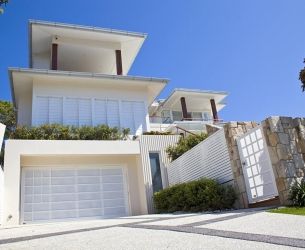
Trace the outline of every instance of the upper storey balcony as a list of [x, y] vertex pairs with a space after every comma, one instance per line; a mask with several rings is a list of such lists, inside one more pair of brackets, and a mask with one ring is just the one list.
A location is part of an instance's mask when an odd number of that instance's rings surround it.
[[29, 21], [30, 46], [29, 61], [31, 68], [57, 70], [63, 71], [86, 72], [99, 73], [111, 75], [127, 75], [130, 68], [146, 37], [146, 34], [90, 27], [55, 23], [38, 21]]
[[226, 92], [222, 92], [187, 89], [175, 89], [169, 97], [165, 100], [160, 100], [152, 104], [149, 109], [150, 121], [150, 129], [157, 131], [165, 131], [179, 133], [185, 131], [189, 131], [195, 133], [205, 132], [206, 126], [208, 124], [213, 125], [221, 125], [222, 121], [219, 117], [218, 112], [225, 107], [224, 99], [226, 98], [227, 94]]

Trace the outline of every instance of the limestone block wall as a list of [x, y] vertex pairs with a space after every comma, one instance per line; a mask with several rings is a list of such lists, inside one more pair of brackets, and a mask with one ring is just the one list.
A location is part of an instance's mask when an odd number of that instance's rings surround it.
[[234, 182], [234, 187], [238, 197], [236, 204], [235, 203], [236, 208], [248, 208], [248, 200], [246, 190], [245, 182], [240, 158], [238, 150], [237, 143], [236, 139], [242, 135], [258, 125], [256, 122], [230, 122], [224, 125], [224, 130], [230, 158], [231, 166], [233, 172]]
[[289, 191], [292, 185], [294, 185], [295, 181], [299, 181], [304, 178], [305, 174], [305, 118], [277, 117], [269, 117], [262, 122], [262, 125], [267, 144], [279, 194], [281, 204], [286, 205], [290, 205], [289, 196]]

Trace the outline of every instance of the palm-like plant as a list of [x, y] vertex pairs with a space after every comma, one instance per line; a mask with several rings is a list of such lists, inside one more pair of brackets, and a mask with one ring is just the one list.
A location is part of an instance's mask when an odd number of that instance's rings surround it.
[[290, 191], [290, 195], [289, 199], [292, 201], [293, 205], [302, 207], [305, 206], [305, 179], [304, 179], [299, 182], [298, 181], [291, 187]]

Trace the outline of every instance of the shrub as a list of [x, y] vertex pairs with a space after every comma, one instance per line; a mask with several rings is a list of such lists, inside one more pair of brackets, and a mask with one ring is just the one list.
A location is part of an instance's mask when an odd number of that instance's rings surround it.
[[17, 127], [10, 135], [10, 139], [21, 139], [44, 140], [119, 140], [126, 139], [126, 137], [129, 133], [129, 129], [124, 129], [120, 130], [116, 127], [112, 128], [106, 125], [101, 125], [93, 127], [87, 126], [78, 127], [61, 125], [57, 124], [53, 124], [49, 125], [43, 125], [36, 127], [29, 127], [25, 126]]
[[192, 148], [198, 144], [202, 141], [207, 138], [207, 134], [201, 133], [203, 134], [195, 135], [190, 135], [184, 138], [185, 137], [180, 137], [180, 138], [176, 145], [172, 146], [169, 146], [166, 150], [167, 153], [170, 159], [173, 161]]
[[294, 206], [298, 206], [302, 207], [305, 206], [305, 179], [302, 179], [300, 182], [296, 181], [296, 183], [291, 187], [290, 191], [289, 198], [292, 202]]
[[169, 132], [166, 132], [154, 131], [150, 131], [148, 132], [144, 132], [143, 135], [170, 135], [173, 133]]
[[181, 211], [190, 212], [210, 211], [227, 209], [232, 208], [234, 203], [236, 199], [236, 195], [234, 189], [230, 186], [225, 186], [221, 185], [214, 180], [205, 178], [198, 180], [189, 182], [175, 185], [155, 193], [153, 198], [155, 207], [158, 213]]

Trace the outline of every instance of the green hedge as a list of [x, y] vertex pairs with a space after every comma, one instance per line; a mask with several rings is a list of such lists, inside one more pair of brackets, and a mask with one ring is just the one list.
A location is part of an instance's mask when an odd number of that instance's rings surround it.
[[153, 198], [155, 207], [158, 213], [173, 212], [180, 211], [191, 212], [210, 211], [228, 209], [232, 208], [235, 201], [237, 197], [234, 190], [231, 186], [226, 186], [218, 184], [215, 180], [208, 179], [204, 178], [199, 180], [175, 185], [155, 193]]
[[126, 139], [126, 137], [129, 133], [129, 129], [120, 130], [116, 127], [112, 128], [106, 125], [101, 125], [93, 127], [89, 126], [76, 127], [72, 126], [68, 126], [56, 124], [49, 125], [43, 125], [36, 127], [26, 127], [28, 126], [17, 127], [10, 135], [10, 139], [16, 139], [49, 140], [121, 140]]
[[177, 145], [170, 146], [166, 149], [166, 153], [167, 153], [169, 158], [173, 161], [180, 157], [182, 155], [186, 152], [191, 149], [198, 144], [207, 138], [207, 134], [201, 133], [203, 134], [188, 135], [190, 136], [184, 137], [180, 137], [179, 140], [176, 144]]

